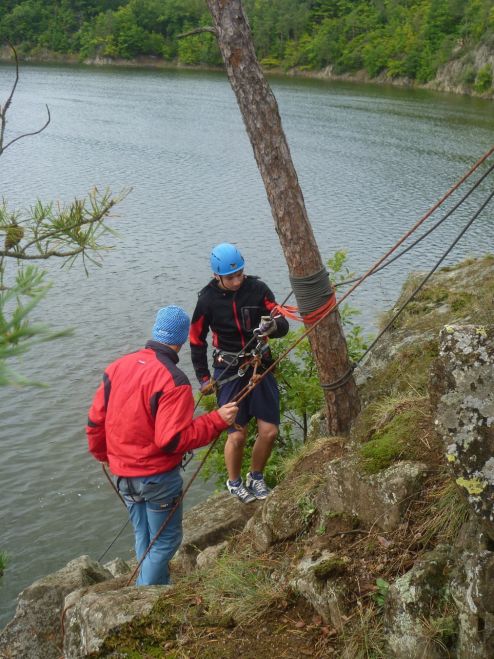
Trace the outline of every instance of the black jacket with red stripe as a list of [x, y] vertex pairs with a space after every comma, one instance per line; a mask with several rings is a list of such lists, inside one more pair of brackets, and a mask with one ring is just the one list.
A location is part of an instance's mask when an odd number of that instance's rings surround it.
[[193, 419], [194, 401], [191, 387], [187, 376], [177, 367], [178, 355], [172, 348], [155, 341], [149, 341], [144, 349], [124, 356], [107, 367], [90, 409], [86, 431], [90, 453], [98, 460], [108, 463], [113, 474], [124, 477], [145, 476], [169, 471], [180, 463], [185, 452], [207, 445], [228, 426], [216, 410]]
[[[190, 334], [191, 356], [197, 378], [202, 381], [210, 377], [207, 355], [207, 343], [206, 338], [211, 328], [212, 334], [212, 344], [216, 349], [238, 354], [253, 337], [253, 330], [259, 326], [262, 316], [269, 315], [276, 303], [272, 292], [267, 285], [255, 276], [246, 276], [240, 288], [236, 291], [223, 290], [214, 278], [199, 292], [198, 301], [192, 319]], [[276, 317], [277, 330], [269, 337], [278, 338], [286, 335], [289, 329], [288, 321], [282, 316]], [[253, 342], [250, 347], [254, 347]]]

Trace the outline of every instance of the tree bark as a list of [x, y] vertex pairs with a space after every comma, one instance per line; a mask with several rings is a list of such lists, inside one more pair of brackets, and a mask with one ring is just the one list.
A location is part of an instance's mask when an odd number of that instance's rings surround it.
[[[228, 77], [236, 97], [266, 190], [276, 228], [288, 266], [290, 274], [297, 277], [310, 275], [320, 271], [324, 267], [308, 217], [302, 193], [281, 122], [276, 100], [265, 78], [255, 54], [251, 31], [240, 0], [206, 0], [213, 19], [218, 42], [226, 67]], [[342, 377], [350, 367], [348, 353], [339, 315], [337, 310], [324, 319], [309, 335], [321, 383], [332, 383]], [[328, 419], [328, 431], [332, 434], [347, 432], [353, 419], [359, 411], [358, 394], [354, 380], [351, 376], [342, 386], [333, 391], [325, 391]]]

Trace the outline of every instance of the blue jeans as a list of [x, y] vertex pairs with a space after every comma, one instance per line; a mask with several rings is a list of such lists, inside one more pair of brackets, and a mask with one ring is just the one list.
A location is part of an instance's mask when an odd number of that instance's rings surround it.
[[[169, 515], [182, 491], [182, 479], [179, 466], [171, 471], [146, 477], [115, 477], [115, 483], [127, 506], [135, 535], [135, 550], [137, 561], [141, 560], [150, 544]], [[168, 563], [177, 551], [182, 540], [182, 503], [180, 503], [160, 535], [144, 558], [136, 584], [145, 585], [168, 584], [170, 580]]]

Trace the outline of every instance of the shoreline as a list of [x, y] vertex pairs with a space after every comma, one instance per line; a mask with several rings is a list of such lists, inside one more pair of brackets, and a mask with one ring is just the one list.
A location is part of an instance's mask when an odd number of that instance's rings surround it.
[[[438, 74], [434, 80], [423, 85], [407, 78], [391, 78], [384, 73], [372, 79], [364, 70], [351, 74], [335, 74], [332, 70], [332, 66], [316, 71], [301, 70], [295, 68], [286, 70], [280, 67], [263, 68], [263, 72], [268, 77], [272, 75], [288, 78], [301, 78], [319, 80], [330, 82], [344, 82], [382, 86], [390, 86], [413, 90], [425, 90], [472, 97], [484, 100], [494, 100], [494, 90], [490, 93], [479, 93], [470, 88], [448, 82], [447, 77], [442, 77]], [[224, 66], [198, 65], [188, 65], [162, 59], [155, 56], [143, 56], [127, 60], [122, 58], [98, 57], [82, 60], [76, 55], [62, 55], [46, 52], [40, 55], [32, 56], [19, 56], [19, 62], [37, 65], [59, 65], [93, 67], [110, 67], [121, 68], [178, 70], [220, 72], [224, 72]], [[5, 64], [14, 62], [10, 52], [4, 47], [0, 52], [0, 63]]]

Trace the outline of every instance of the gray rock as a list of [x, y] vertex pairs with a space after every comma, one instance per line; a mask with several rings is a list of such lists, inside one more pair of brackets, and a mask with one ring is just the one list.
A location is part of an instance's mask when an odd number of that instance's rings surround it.
[[460, 556], [456, 563], [456, 567], [451, 587], [452, 595], [458, 611], [459, 632], [456, 658], [461, 659], [491, 659], [494, 655], [494, 553], [490, 551], [482, 551], [473, 553], [466, 552]]
[[0, 657], [10, 659], [59, 659], [61, 654], [61, 615], [66, 595], [78, 588], [85, 587], [112, 578], [112, 574], [98, 563], [87, 556], [82, 556], [68, 563], [64, 568], [36, 581], [20, 593], [14, 618], [9, 622], [0, 635]]
[[185, 571], [189, 571], [195, 568], [197, 555], [208, 546], [216, 545], [226, 540], [236, 531], [243, 529], [246, 523], [262, 503], [257, 501], [246, 504], [241, 503], [238, 499], [225, 492], [213, 496], [189, 510], [184, 517], [184, 537], [181, 547], [171, 564]]
[[[303, 506], [299, 505], [302, 500], [309, 500], [312, 491], [317, 481], [310, 478], [297, 479], [293, 473], [290, 478], [277, 486], [266, 500], [262, 512], [263, 536], [270, 539], [270, 543], [284, 540], [297, 536], [305, 530], [308, 520], [304, 515]], [[300, 492], [297, 497], [296, 492]]]
[[446, 458], [459, 485], [475, 513], [482, 518], [487, 533], [494, 540], [494, 327], [467, 326], [446, 326], [440, 333], [440, 353], [434, 365], [431, 380], [431, 399], [437, 408], [436, 419], [437, 429], [443, 439]]
[[272, 534], [269, 528], [262, 520], [262, 516], [256, 513], [247, 523], [242, 532], [241, 535], [246, 538], [251, 546], [257, 551], [262, 552], [266, 551], [273, 542]]
[[100, 592], [94, 589], [81, 589], [70, 594], [65, 601], [65, 611], [64, 659], [82, 659], [92, 652], [97, 652], [111, 632], [120, 626], [131, 621], [136, 617], [144, 616], [148, 614], [158, 599], [170, 586], [150, 586], [142, 587], [128, 586], [119, 589]]
[[411, 570], [396, 580], [389, 590], [385, 605], [385, 624], [388, 648], [393, 659], [417, 659], [421, 657], [432, 659], [448, 656], [439, 642], [430, 631], [434, 623], [434, 619], [442, 617], [448, 597], [448, 576], [451, 571], [451, 550], [445, 546], [425, 555], [415, 564]]
[[355, 515], [365, 524], [369, 526], [375, 525], [385, 531], [391, 531], [397, 528], [401, 522], [403, 513], [413, 497], [419, 493], [428, 468], [425, 464], [406, 461], [401, 461], [374, 475], [364, 475], [360, 473], [356, 456], [351, 455], [332, 461], [325, 466], [324, 483], [317, 493], [316, 505], [320, 513], [327, 511]]
[[197, 555], [196, 564], [198, 568], [203, 568], [208, 566], [215, 562], [217, 558], [221, 555], [228, 545], [228, 541], [224, 541], [220, 543], [206, 548]]
[[346, 565], [351, 561], [346, 557], [342, 557], [329, 551], [325, 550], [314, 556], [306, 557], [299, 562], [295, 569], [289, 584], [292, 589], [306, 599], [322, 617], [326, 623], [330, 623], [336, 628], [341, 628], [346, 611], [345, 600], [345, 586], [343, 580], [337, 579], [344, 574]]
[[[120, 558], [116, 558], [109, 562], [104, 564], [104, 568], [108, 570], [112, 575], [114, 577], [119, 577], [128, 573], [130, 573], [133, 568], [127, 562]], [[137, 565], [136, 561], [134, 567]]]

